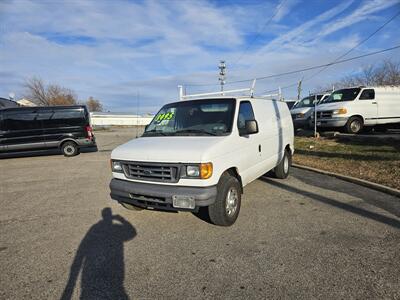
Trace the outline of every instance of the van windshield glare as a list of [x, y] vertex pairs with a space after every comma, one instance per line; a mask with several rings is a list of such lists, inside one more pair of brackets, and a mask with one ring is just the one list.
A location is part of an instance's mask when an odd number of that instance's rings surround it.
[[[309, 96], [304, 98], [295, 104], [292, 108], [292, 109], [297, 108], [310, 107], [314, 107], [314, 102], [316, 101], [315, 96]], [[318, 102], [318, 97], [317, 100]]]
[[359, 88], [351, 88], [347, 89], [343, 89], [335, 91], [325, 100], [324, 101], [323, 103], [339, 102], [344, 101], [353, 101], [358, 95], [361, 89]]
[[226, 135], [230, 133], [232, 129], [235, 107], [235, 99], [211, 99], [209, 100], [195, 100], [178, 102], [165, 105], [156, 115], [146, 129], [143, 135], [144, 137], [153, 136], [215, 136]]

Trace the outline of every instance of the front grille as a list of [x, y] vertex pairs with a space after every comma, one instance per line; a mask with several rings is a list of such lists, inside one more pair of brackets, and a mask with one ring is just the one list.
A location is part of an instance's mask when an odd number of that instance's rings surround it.
[[323, 118], [332, 118], [332, 111], [318, 111], [317, 113], [317, 117], [318, 119]]
[[132, 162], [122, 162], [124, 173], [127, 178], [132, 179], [148, 181], [171, 182], [177, 182], [179, 179], [179, 167], [178, 165], [150, 163]]

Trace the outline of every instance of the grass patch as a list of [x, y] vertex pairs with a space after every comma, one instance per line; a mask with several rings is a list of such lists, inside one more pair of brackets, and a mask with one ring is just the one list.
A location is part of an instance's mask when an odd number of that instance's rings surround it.
[[377, 140], [373, 142], [369, 141], [355, 140], [345, 140], [322, 138], [317, 139], [306, 137], [295, 137], [295, 153], [293, 160], [295, 163], [316, 168], [341, 174], [363, 179], [388, 186], [393, 188], [400, 189], [400, 142], [392, 140]]

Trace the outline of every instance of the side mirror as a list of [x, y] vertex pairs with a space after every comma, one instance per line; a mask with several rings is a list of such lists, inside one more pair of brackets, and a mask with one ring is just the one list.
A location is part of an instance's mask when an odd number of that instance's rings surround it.
[[245, 127], [241, 135], [249, 135], [258, 133], [258, 124], [256, 120], [246, 120], [245, 123]]

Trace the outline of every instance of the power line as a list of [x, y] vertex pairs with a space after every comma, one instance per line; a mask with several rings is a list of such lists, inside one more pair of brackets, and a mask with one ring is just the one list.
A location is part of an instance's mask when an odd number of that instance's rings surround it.
[[[343, 54], [336, 58], [333, 62], [335, 62], [344, 57], [358, 47], [367, 41], [373, 36], [381, 30], [392, 21], [397, 17], [400, 15], [400, 11], [399, 10], [396, 14], [389, 19], [383, 24], [379, 27], [367, 37], [360, 42], [356, 45], [347, 51]], [[304, 79], [307, 80], [313, 78], [328, 68], [330, 66], [327, 66], [322, 69], [311, 75], [310, 77]]]
[[[357, 59], [374, 55], [393, 50], [400, 48], [400, 45], [399, 45], [389, 48], [388, 48], [378, 51], [373, 52], [358, 56], [352, 57], [347, 59], [339, 60], [338, 61], [327, 64], [322, 65], [308, 68], [307, 69], [303, 69], [302, 71], [306, 71], [314, 69], [317, 69], [322, 67], [329, 66], [341, 63], [346, 62]], [[286, 89], [297, 85], [299, 83], [294, 83], [287, 86], [281, 87], [281, 89]], [[274, 90], [264, 92], [262, 93], [267, 93], [275, 91], [279, 90], [278, 89], [274, 89]], [[304, 78], [303, 82], [305, 80]]]
[[[339, 60], [325, 64], [317, 65], [313, 66], [286, 72], [259, 77], [248, 79], [226, 82], [226, 84], [231, 84], [249, 82], [253, 81], [255, 78], [257, 81], [261, 80], [290, 75], [303, 72], [321, 68], [346, 62], [362, 58], [378, 54], [394, 50], [400, 48], [400, 45], [395, 46], [390, 48], [386, 48], [381, 50], [368, 53], [362, 55], [356, 56], [350, 58]], [[185, 86], [212, 86], [219, 85], [214, 83], [215, 84], [191, 84]]]
[[[400, 15], [400, 11], [399, 11], [389, 19], [383, 24], [379, 27], [367, 37], [361, 41], [356, 45], [335, 59], [332, 63], [338, 62], [339, 60], [347, 55], [355, 49], [367, 41], [373, 36], [381, 30], [392, 21], [397, 17]], [[302, 81], [310, 80], [328, 68], [331, 65], [327, 65], [320, 70], [308, 77], [303, 78]], [[282, 87], [281, 89], [286, 89], [294, 86], [298, 83], [294, 84], [291, 84], [287, 86]], [[277, 90], [276, 88], [275, 90], [263, 92], [265, 93], [269, 93]]]
[[[310, 70], [315, 69], [323, 68], [304, 80], [309, 80], [322, 72], [332, 65], [348, 61], [349, 60], [340, 61], [340, 59], [346, 56], [355, 49], [367, 41], [373, 36], [381, 30], [387, 25], [400, 15], [400, 11], [399, 11], [379, 27], [367, 37], [350, 49], [330, 63], [323, 65], [302, 69], [283, 73], [260, 77], [255, 79], [260, 80], [289, 75]], [[278, 6], [275, 13], [268, 21], [263, 27], [264, 28], [274, 17], [278, 12], [282, 5], [285, 0], [282, 0]], [[244, 80], [239, 80], [230, 82], [226, 82], [226, 84], [230, 84], [248, 82], [252, 81], [254, 79], [246, 79]], [[214, 86], [218, 84], [189, 84], [188, 86]], [[249, 44], [241, 56], [237, 61], [239, 61], [246, 51], [249, 49], [250, 45]], [[393, 50], [397, 47], [386, 49], [382, 52]], [[366, 56], [373, 55], [381, 52], [374, 52]], [[359, 56], [361, 57], [355, 57], [351, 59], [356, 59], [364, 57], [364, 56]], [[256, 40], [259, 35], [261, 31], [260, 31], [254, 40]]]
[[277, 6], [272, 16], [268, 19], [257, 33], [255, 37], [249, 42], [248, 41], [247, 46], [240, 56], [238, 58], [233, 64], [234, 66], [235, 64], [237, 65], [238, 63], [248, 51], [249, 50], [251, 45], [259, 38], [261, 34], [264, 30], [271, 22], [278, 13], [282, 7], [284, 2], [287, 0], [281, 0], [281, 1]]

